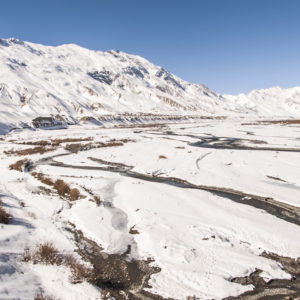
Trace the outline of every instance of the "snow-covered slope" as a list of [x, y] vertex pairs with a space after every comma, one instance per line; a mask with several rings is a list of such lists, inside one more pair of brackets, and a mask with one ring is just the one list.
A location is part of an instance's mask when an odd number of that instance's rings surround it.
[[0, 39], [0, 122], [2, 129], [6, 126], [18, 126], [31, 123], [32, 119], [41, 116], [55, 116], [66, 121], [75, 122], [89, 118], [96, 119], [106, 114], [142, 113], [192, 115], [226, 115], [236, 113], [244, 113], [279, 116], [300, 114], [300, 88], [285, 90], [278, 88], [253, 92], [248, 95], [228, 96], [223, 96], [213, 92], [203, 85], [188, 83], [160, 67], [154, 65], [145, 59], [136, 55], [131, 55], [118, 51], [93, 51], [71, 44], [53, 47], [25, 42], [13, 39]]
[[228, 95], [222, 95], [227, 100], [228, 108], [232, 108], [240, 110], [244, 109], [247, 113], [252, 113], [264, 116], [273, 116], [271, 115], [280, 116], [295, 116], [295, 117], [300, 115], [300, 87], [296, 87], [287, 89], [284, 89], [280, 87], [273, 87], [268, 89], [254, 90], [247, 94], [240, 94], [236, 96]]

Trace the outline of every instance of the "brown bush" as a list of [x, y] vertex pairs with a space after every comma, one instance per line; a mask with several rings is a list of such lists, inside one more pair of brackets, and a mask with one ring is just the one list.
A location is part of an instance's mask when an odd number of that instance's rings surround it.
[[99, 206], [101, 204], [101, 200], [100, 197], [95, 195], [93, 198], [94, 202]]
[[64, 196], [70, 193], [70, 188], [68, 184], [62, 180], [59, 179], [55, 181], [53, 186], [57, 191], [59, 195]]
[[80, 283], [84, 281], [93, 282], [95, 278], [95, 274], [92, 268], [88, 267], [81, 263], [71, 254], [60, 254], [58, 250], [54, 247], [52, 243], [46, 241], [45, 243], [37, 245], [36, 249], [30, 253], [29, 249], [25, 249], [23, 256], [23, 261], [26, 262], [32, 261], [35, 263], [41, 263], [53, 265], [63, 265], [70, 268], [72, 274], [71, 277], [71, 283]]
[[52, 186], [54, 185], [53, 181], [48, 177], [43, 174], [43, 173], [32, 172], [31, 174], [37, 179], [43, 183], [47, 185]]
[[76, 188], [72, 188], [69, 193], [70, 199], [74, 201], [74, 200], [78, 200], [80, 196], [80, 193], [78, 189]]
[[5, 224], [9, 224], [12, 218], [11, 214], [7, 213], [3, 207], [1, 206], [1, 202], [0, 204], [0, 223]]
[[159, 155], [159, 159], [167, 159], [167, 157], [163, 155]]
[[15, 170], [21, 172], [23, 171], [23, 166], [29, 161], [26, 159], [24, 160], [20, 160], [15, 163], [10, 165], [9, 168], [11, 170]]
[[139, 231], [133, 227], [135, 227], [135, 225], [131, 227], [129, 231], [130, 234], [139, 234]]
[[44, 242], [46, 243], [40, 244], [38, 245], [34, 252], [30, 255], [31, 259], [29, 260], [33, 260], [36, 263], [41, 263], [54, 265], [55, 264], [60, 265], [62, 261], [62, 258], [58, 251], [53, 244], [49, 242]]

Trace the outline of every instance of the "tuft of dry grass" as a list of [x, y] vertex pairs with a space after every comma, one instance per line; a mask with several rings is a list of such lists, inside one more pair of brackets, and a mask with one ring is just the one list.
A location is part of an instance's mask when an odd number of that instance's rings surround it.
[[9, 224], [12, 218], [11, 214], [10, 214], [7, 212], [6, 211], [1, 205], [3, 203], [0, 203], [0, 223], [5, 224]]
[[60, 179], [59, 179], [55, 181], [53, 186], [54, 188], [60, 196], [65, 196], [69, 194], [70, 192], [70, 188], [68, 184], [62, 180]]
[[43, 174], [43, 173], [32, 172], [31, 174], [37, 179], [43, 183], [47, 185], [52, 186], [54, 185], [53, 181], [48, 177]]
[[71, 282], [74, 283], [81, 283], [84, 281], [93, 282], [95, 277], [94, 270], [88, 267], [87, 267], [78, 261], [73, 255], [69, 254], [67, 256], [66, 254], [64, 261], [66, 266], [68, 266], [71, 270], [72, 275], [71, 278]]
[[29, 249], [26, 249], [23, 254], [23, 261], [27, 262], [31, 261], [36, 264], [37, 263], [47, 264], [52, 265], [63, 265], [70, 268], [72, 274], [70, 279], [72, 283], [80, 283], [84, 281], [94, 282], [95, 278], [95, 274], [92, 268], [88, 267], [81, 263], [71, 254], [63, 254], [59, 253], [58, 249], [50, 242], [46, 242], [41, 244], [38, 244], [34, 250], [30, 252]]
[[133, 227], [135, 227], [135, 225], [131, 227], [129, 231], [130, 234], [139, 234], [139, 231]]
[[101, 198], [98, 196], [94, 195], [93, 199], [95, 203], [96, 203], [99, 207], [101, 203]]
[[157, 158], [162, 159], [167, 159], [167, 157], [163, 155], [159, 155], [159, 157]]
[[[37, 179], [43, 183], [47, 185], [52, 186], [60, 196], [64, 197], [68, 197], [71, 200], [78, 200], [81, 196], [80, 192], [77, 188], [73, 188], [71, 189], [70, 187], [64, 180], [58, 179], [54, 182], [48, 177], [42, 173], [32, 172], [31, 174]], [[51, 190], [46, 189], [42, 187], [39, 188], [47, 194], [50, 194]]]
[[80, 193], [78, 189], [76, 188], [72, 188], [69, 193], [69, 195], [70, 199], [74, 201], [74, 200], [78, 200], [80, 196]]
[[58, 251], [53, 244], [54, 243], [46, 242], [42, 244], [39, 244], [32, 255], [32, 260], [36, 263], [41, 263], [55, 265], [60, 265], [62, 261], [62, 259]]

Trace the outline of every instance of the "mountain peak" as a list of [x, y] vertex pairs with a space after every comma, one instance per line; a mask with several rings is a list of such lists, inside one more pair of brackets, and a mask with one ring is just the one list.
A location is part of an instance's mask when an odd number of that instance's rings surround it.
[[[278, 87], [254, 92], [247, 95], [232, 96], [228, 95], [222, 96], [212, 91], [203, 84], [192, 84], [183, 80], [160, 66], [156, 66], [142, 57], [117, 50], [110, 50], [105, 52], [86, 49], [75, 44], [67, 44], [55, 47], [25, 42], [15, 38], [0, 39], [0, 85], [0, 118], [3, 122], [17, 125], [20, 121], [29, 123], [35, 118], [42, 115], [57, 116], [67, 121], [78, 122], [82, 119], [91, 118], [97, 119], [103, 115], [132, 113], [136, 114], [145, 113], [185, 115], [189, 114], [198, 115], [223, 115], [251, 113], [256, 114], [285, 115], [296, 115], [300, 113], [299, 93], [297, 89], [284, 90]], [[14, 47], [21, 45], [25, 47]]]

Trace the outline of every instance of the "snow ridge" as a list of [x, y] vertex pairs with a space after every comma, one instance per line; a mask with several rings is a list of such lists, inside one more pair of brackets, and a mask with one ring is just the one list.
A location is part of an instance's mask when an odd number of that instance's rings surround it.
[[8, 39], [0, 39], [0, 127], [22, 126], [30, 124], [34, 118], [41, 116], [51, 116], [69, 122], [76, 123], [88, 118], [98, 120], [99, 116], [108, 115], [150, 113], [154, 114], [189, 115], [229, 115], [244, 114], [270, 116], [296, 116], [300, 114], [300, 87], [285, 90], [278, 87], [265, 90], [254, 91], [246, 95], [242, 94], [235, 96], [217, 94], [201, 84], [193, 84], [185, 81], [167, 71], [161, 67], [154, 65], [140, 56], [127, 54], [120, 51], [112, 50], [105, 52], [86, 49], [74, 44], [68, 44], [55, 47], [26, 42], [13, 38]]

